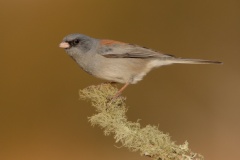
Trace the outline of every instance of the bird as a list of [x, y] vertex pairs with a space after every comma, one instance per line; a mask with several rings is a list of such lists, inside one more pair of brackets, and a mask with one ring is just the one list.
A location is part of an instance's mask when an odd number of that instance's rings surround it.
[[85, 71], [90, 74], [98, 78], [106, 80], [111, 82], [115, 82], [124, 84], [122, 88], [116, 93], [115, 97], [119, 96], [127, 87], [130, 84], [135, 84], [143, 79], [146, 74], [154, 68], [172, 64], [222, 64], [222, 62], [209, 60], [197, 59], [192, 59], [176, 57], [174, 55], [166, 54], [156, 51], [152, 49], [133, 44], [107, 39], [98, 39], [90, 37], [86, 35], [77, 33], [73, 33], [68, 35], [64, 37], [62, 41], [59, 45], [59, 47], [65, 49], [66, 53]]

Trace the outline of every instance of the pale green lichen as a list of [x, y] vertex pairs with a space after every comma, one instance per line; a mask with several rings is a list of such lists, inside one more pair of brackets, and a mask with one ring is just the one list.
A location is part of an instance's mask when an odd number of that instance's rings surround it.
[[188, 148], [188, 141], [181, 145], [177, 145], [171, 140], [169, 135], [162, 132], [155, 126], [148, 125], [142, 128], [139, 122], [131, 122], [127, 120], [126, 114], [127, 110], [125, 102], [125, 97], [121, 96], [111, 99], [117, 93], [118, 89], [109, 84], [102, 84], [95, 86], [90, 86], [80, 91], [80, 98], [91, 100], [92, 106], [96, 108], [97, 113], [88, 118], [92, 125], [98, 125], [104, 129], [104, 134], [108, 135], [112, 134], [116, 142], [120, 142], [122, 146], [127, 148], [132, 151], [139, 151], [141, 155], [149, 156], [155, 160], [202, 160], [204, 159], [202, 155], [194, 153]]

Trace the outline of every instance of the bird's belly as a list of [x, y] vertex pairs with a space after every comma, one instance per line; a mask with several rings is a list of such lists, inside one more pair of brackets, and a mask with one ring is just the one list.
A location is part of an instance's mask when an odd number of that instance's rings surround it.
[[100, 72], [96, 74], [93, 73], [93, 75], [99, 78], [107, 80], [113, 82], [123, 83], [127, 83], [131, 78], [129, 75], [125, 74], [123, 70], [115, 69], [108, 67], [104, 67], [104, 68], [99, 70]]
[[105, 58], [105, 59], [102, 63], [98, 63], [95, 67], [96, 67], [97, 72], [92, 72], [93, 75], [99, 78], [114, 82], [123, 83], [129, 83], [134, 84], [141, 80], [145, 76], [146, 72], [144, 69], [144, 64], [140, 63], [140, 61], [136, 59], [130, 59], [110, 58]]

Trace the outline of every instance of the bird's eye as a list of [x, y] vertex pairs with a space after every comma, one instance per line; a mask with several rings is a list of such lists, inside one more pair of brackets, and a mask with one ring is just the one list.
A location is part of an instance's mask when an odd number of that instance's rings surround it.
[[76, 38], [73, 42], [74, 45], [77, 45], [79, 42], [78, 38], [77, 40]]

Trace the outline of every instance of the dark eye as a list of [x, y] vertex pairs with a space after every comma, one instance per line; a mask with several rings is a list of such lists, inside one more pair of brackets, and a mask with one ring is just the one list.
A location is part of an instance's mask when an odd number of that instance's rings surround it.
[[80, 42], [78, 41], [80, 40], [76, 39], [74, 40], [73, 41], [73, 45], [76, 45]]

